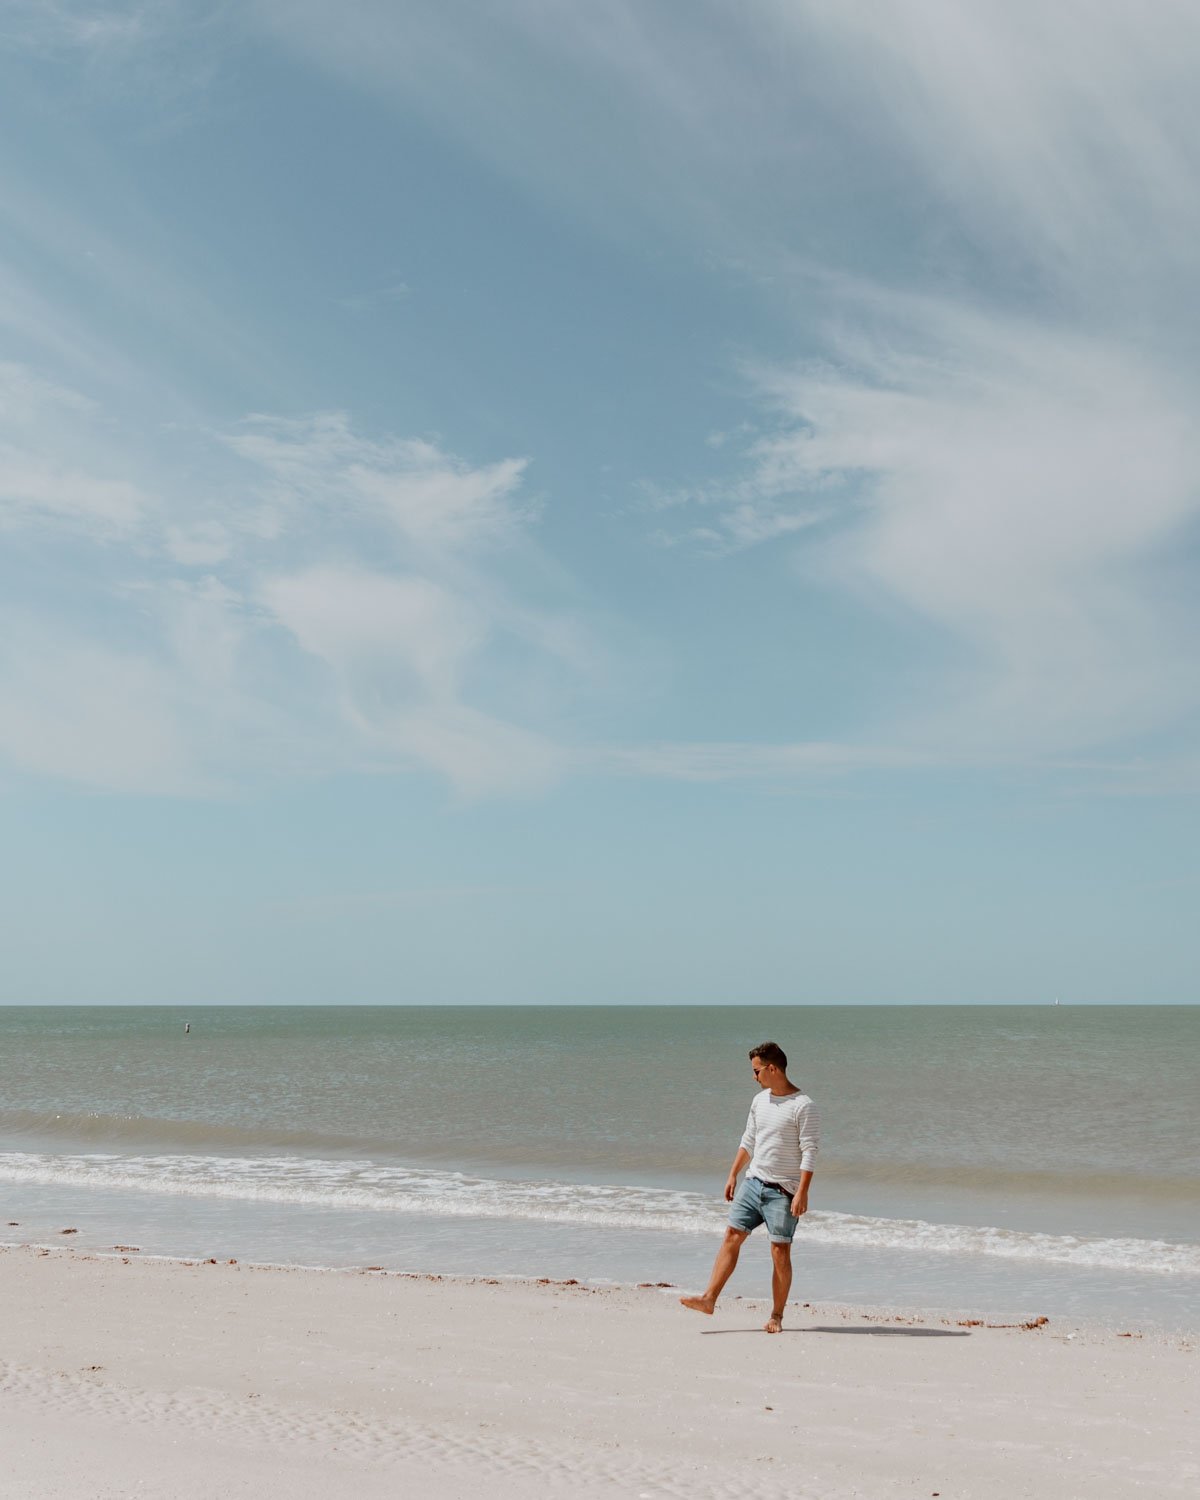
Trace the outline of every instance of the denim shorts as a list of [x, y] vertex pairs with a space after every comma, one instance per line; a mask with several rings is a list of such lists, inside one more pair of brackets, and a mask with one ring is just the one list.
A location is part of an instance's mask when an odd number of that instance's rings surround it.
[[762, 1223], [766, 1224], [771, 1243], [790, 1243], [800, 1220], [791, 1213], [792, 1194], [773, 1185], [769, 1185], [754, 1177], [745, 1177], [730, 1207], [729, 1222], [731, 1227], [749, 1233]]

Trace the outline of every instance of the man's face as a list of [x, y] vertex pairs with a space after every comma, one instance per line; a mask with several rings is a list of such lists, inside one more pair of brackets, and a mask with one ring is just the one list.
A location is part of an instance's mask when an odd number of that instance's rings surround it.
[[761, 1088], [769, 1088], [779, 1071], [775, 1065], [765, 1062], [757, 1056], [753, 1056], [750, 1061], [754, 1075]]

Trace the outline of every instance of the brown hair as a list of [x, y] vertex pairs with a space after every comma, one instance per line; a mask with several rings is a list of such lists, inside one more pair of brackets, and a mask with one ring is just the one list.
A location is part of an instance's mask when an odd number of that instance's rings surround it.
[[752, 1060], [757, 1057], [763, 1063], [776, 1066], [785, 1072], [787, 1065], [787, 1056], [781, 1047], [773, 1041], [768, 1041], [753, 1047], [750, 1051], [749, 1056]]

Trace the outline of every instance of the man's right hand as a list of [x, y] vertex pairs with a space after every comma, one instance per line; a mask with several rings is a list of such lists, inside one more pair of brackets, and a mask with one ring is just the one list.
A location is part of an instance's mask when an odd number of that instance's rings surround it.
[[726, 1202], [732, 1202], [735, 1196], [737, 1184], [737, 1178], [736, 1174], [731, 1174], [727, 1180], [724, 1192]]

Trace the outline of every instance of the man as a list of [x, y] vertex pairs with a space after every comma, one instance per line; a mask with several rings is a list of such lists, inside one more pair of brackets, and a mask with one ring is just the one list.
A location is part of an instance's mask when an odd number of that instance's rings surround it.
[[[702, 1296], [680, 1298], [682, 1306], [711, 1316], [721, 1291], [737, 1265], [742, 1244], [761, 1222], [767, 1225], [773, 1263], [771, 1316], [763, 1328], [768, 1333], [780, 1333], [792, 1279], [791, 1242], [800, 1217], [807, 1213], [809, 1187], [819, 1143], [819, 1116], [814, 1102], [787, 1078], [787, 1056], [775, 1042], [765, 1042], [749, 1052], [753, 1073], [761, 1091], [752, 1102], [745, 1132], [725, 1185], [725, 1199], [732, 1205], [725, 1237], [714, 1262], [708, 1288]], [[737, 1186], [738, 1174], [750, 1164], [740, 1191]]]

